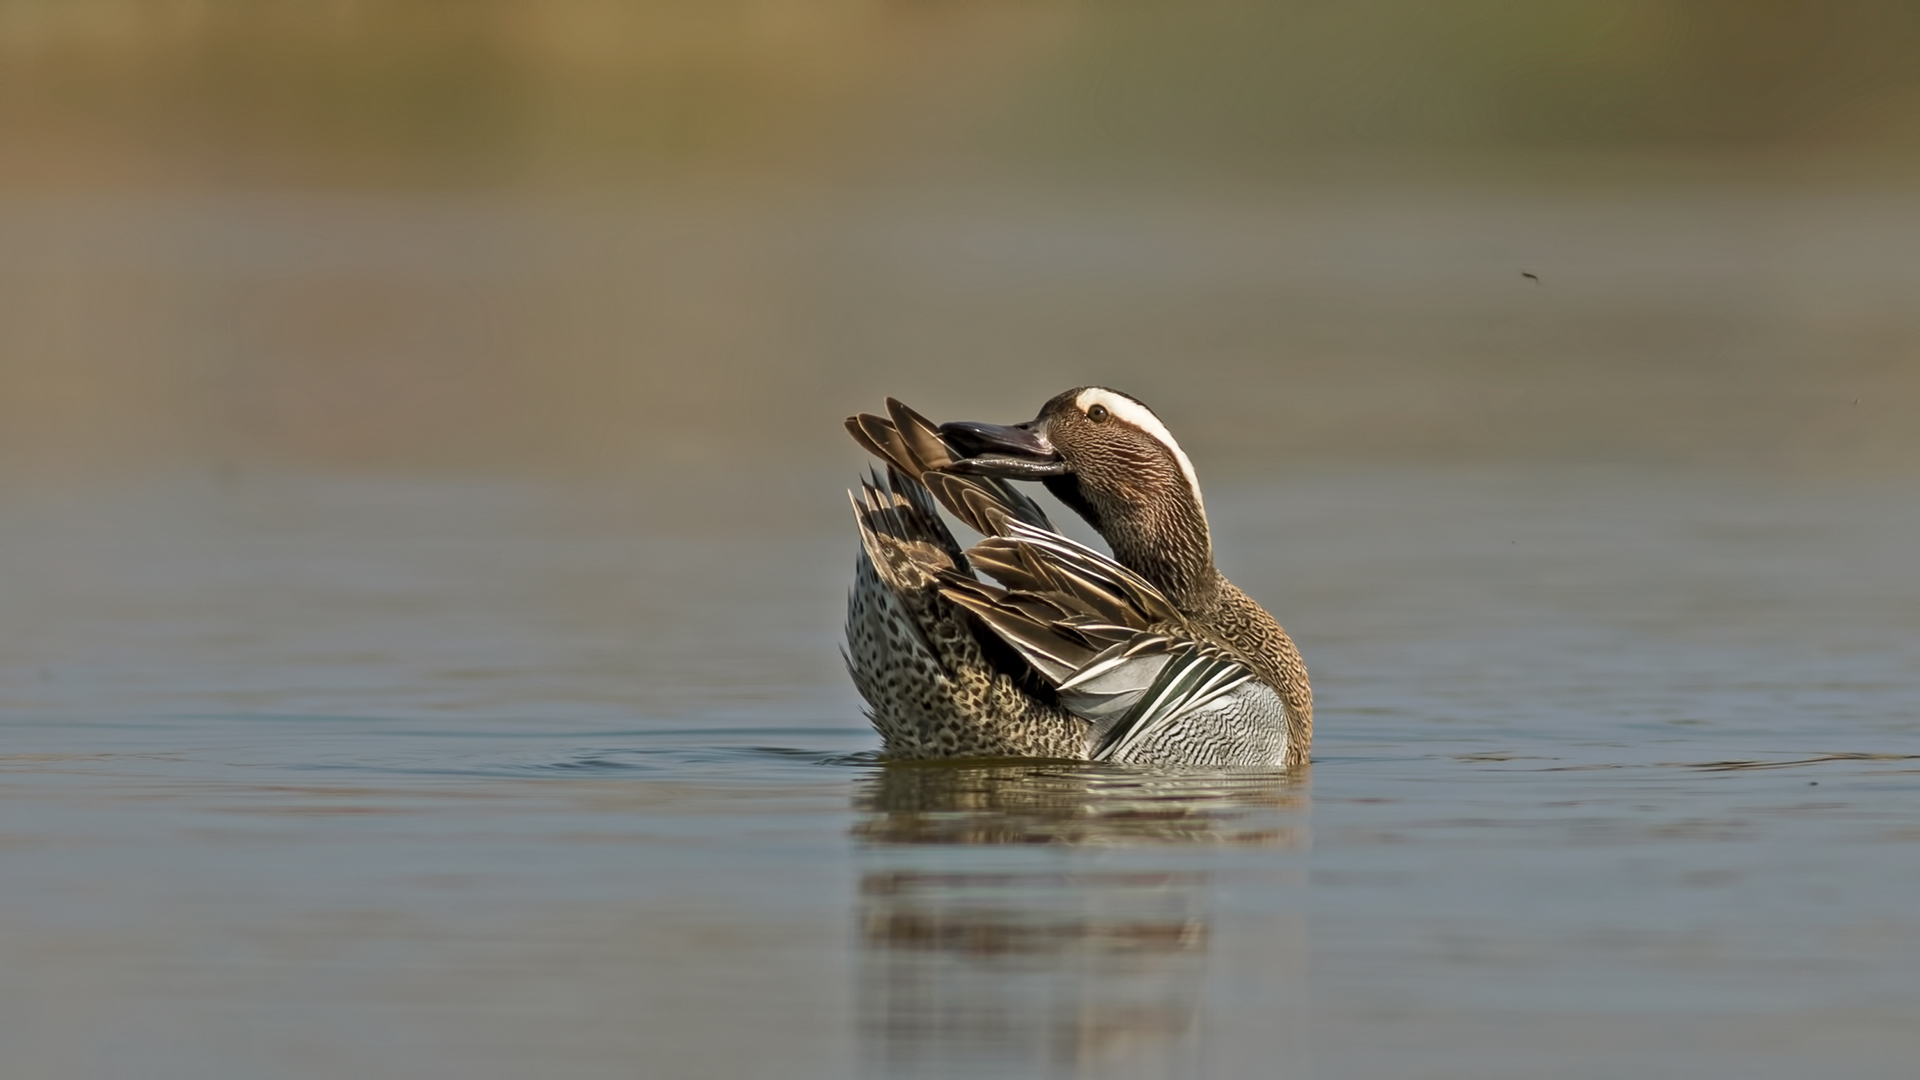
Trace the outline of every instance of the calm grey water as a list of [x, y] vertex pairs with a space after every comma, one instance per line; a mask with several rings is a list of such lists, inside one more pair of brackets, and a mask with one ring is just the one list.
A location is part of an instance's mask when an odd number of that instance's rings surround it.
[[1311, 472], [1209, 486], [1223, 565], [1286, 622], [1306, 651], [1321, 702], [1315, 764], [1307, 776], [1170, 777], [1105, 770], [880, 766], [834, 650], [853, 541], [842, 514], [848, 464], [738, 482], [546, 484], [257, 474], [6, 492], [0, 523], [0, 967], [0, 1034], [10, 1078], [497, 1077], [1911, 1077], [1920, 1050], [1920, 487], [1711, 473], [1447, 468]]

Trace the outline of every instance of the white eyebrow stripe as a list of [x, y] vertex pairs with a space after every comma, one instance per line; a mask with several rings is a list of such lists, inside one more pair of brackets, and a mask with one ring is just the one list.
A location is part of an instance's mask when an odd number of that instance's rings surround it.
[[1195, 471], [1189, 459], [1167, 428], [1148, 408], [1127, 396], [1100, 387], [1089, 387], [1076, 396], [1075, 403], [1083, 413], [1096, 404], [1103, 405], [1111, 415], [1131, 424], [1157, 440], [1170, 450], [1188, 483], [1196, 505], [1204, 518], [1204, 501]]

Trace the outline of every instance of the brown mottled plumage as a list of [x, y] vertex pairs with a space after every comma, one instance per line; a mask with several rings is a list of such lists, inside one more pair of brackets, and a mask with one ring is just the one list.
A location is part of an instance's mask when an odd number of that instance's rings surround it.
[[968, 611], [941, 595], [940, 574], [966, 571], [964, 558], [920, 483], [889, 467], [887, 479], [876, 475], [853, 501], [864, 544], [847, 616], [847, 664], [890, 756], [903, 760], [973, 757], [1083, 757], [1088, 724], [1024, 685], [1009, 650], [984, 634]]
[[[848, 616], [848, 664], [890, 755], [897, 757], [1049, 756], [1193, 766], [1298, 765], [1309, 757], [1313, 703], [1304, 663], [1280, 624], [1215, 569], [1203, 501], [1191, 463], [1155, 415], [1135, 398], [1102, 388], [1078, 388], [1049, 400], [1034, 421], [1012, 427], [969, 423], [934, 425], [891, 399], [888, 418], [865, 415], [848, 420], [849, 432], [889, 466], [854, 498], [864, 546]], [[1056, 534], [1039, 507], [1007, 482], [1038, 479], [1109, 541], [1112, 560]], [[939, 517], [934, 500], [988, 538], [964, 554]], [[999, 584], [980, 581], [975, 568], [986, 570]]]

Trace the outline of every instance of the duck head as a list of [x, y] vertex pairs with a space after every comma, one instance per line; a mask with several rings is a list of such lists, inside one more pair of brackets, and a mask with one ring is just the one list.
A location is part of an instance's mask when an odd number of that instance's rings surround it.
[[1203, 500], [1192, 463], [1160, 419], [1143, 402], [1117, 390], [1082, 386], [1051, 398], [1031, 422], [1008, 426], [963, 421], [941, 425], [940, 434], [959, 459], [946, 468], [965, 474], [1040, 481], [1106, 539], [1118, 561], [1160, 587], [1176, 605], [1189, 609], [1207, 598], [1217, 582]]

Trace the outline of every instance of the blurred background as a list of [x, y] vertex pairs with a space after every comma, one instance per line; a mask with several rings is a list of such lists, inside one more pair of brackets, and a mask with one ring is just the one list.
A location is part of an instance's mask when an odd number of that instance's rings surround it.
[[[0, 970], [0, 1033], [9, 1077], [157, 1080], [420, 1078], [704, 1076], [1235, 1076], [1910, 1077], [1920, 1053], [1920, 773], [1920, 576], [1920, 0], [0, 0]], [[1055, 392], [1091, 382], [1150, 401], [1197, 462], [1223, 569], [1288, 624], [1311, 664], [1320, 720], [1314, 776], [1246, 790], [1042, 771], [884, 769], [836, 650], [855, 542], [840, 491], [866, 462], [840, 421], [896, 395], [937, 419], [1024, 420]]]
[[1885, 0], [1361, 0], [967, 0], [0, 0], [0, 470], [57, 477], [177, 466], [224, 476], [253, 466], [622, 472], [845, 457], [838, 419], [894, 393], [941, 417], [1024, 418], [1049, 394], [1084, 381], [1113, 384], [1151, 401], [1210, 469], [1274, 471], [1327, 460], [1627, 460], [1871, 472], [1912, 466], [1920, 434], [1920, 4]]

